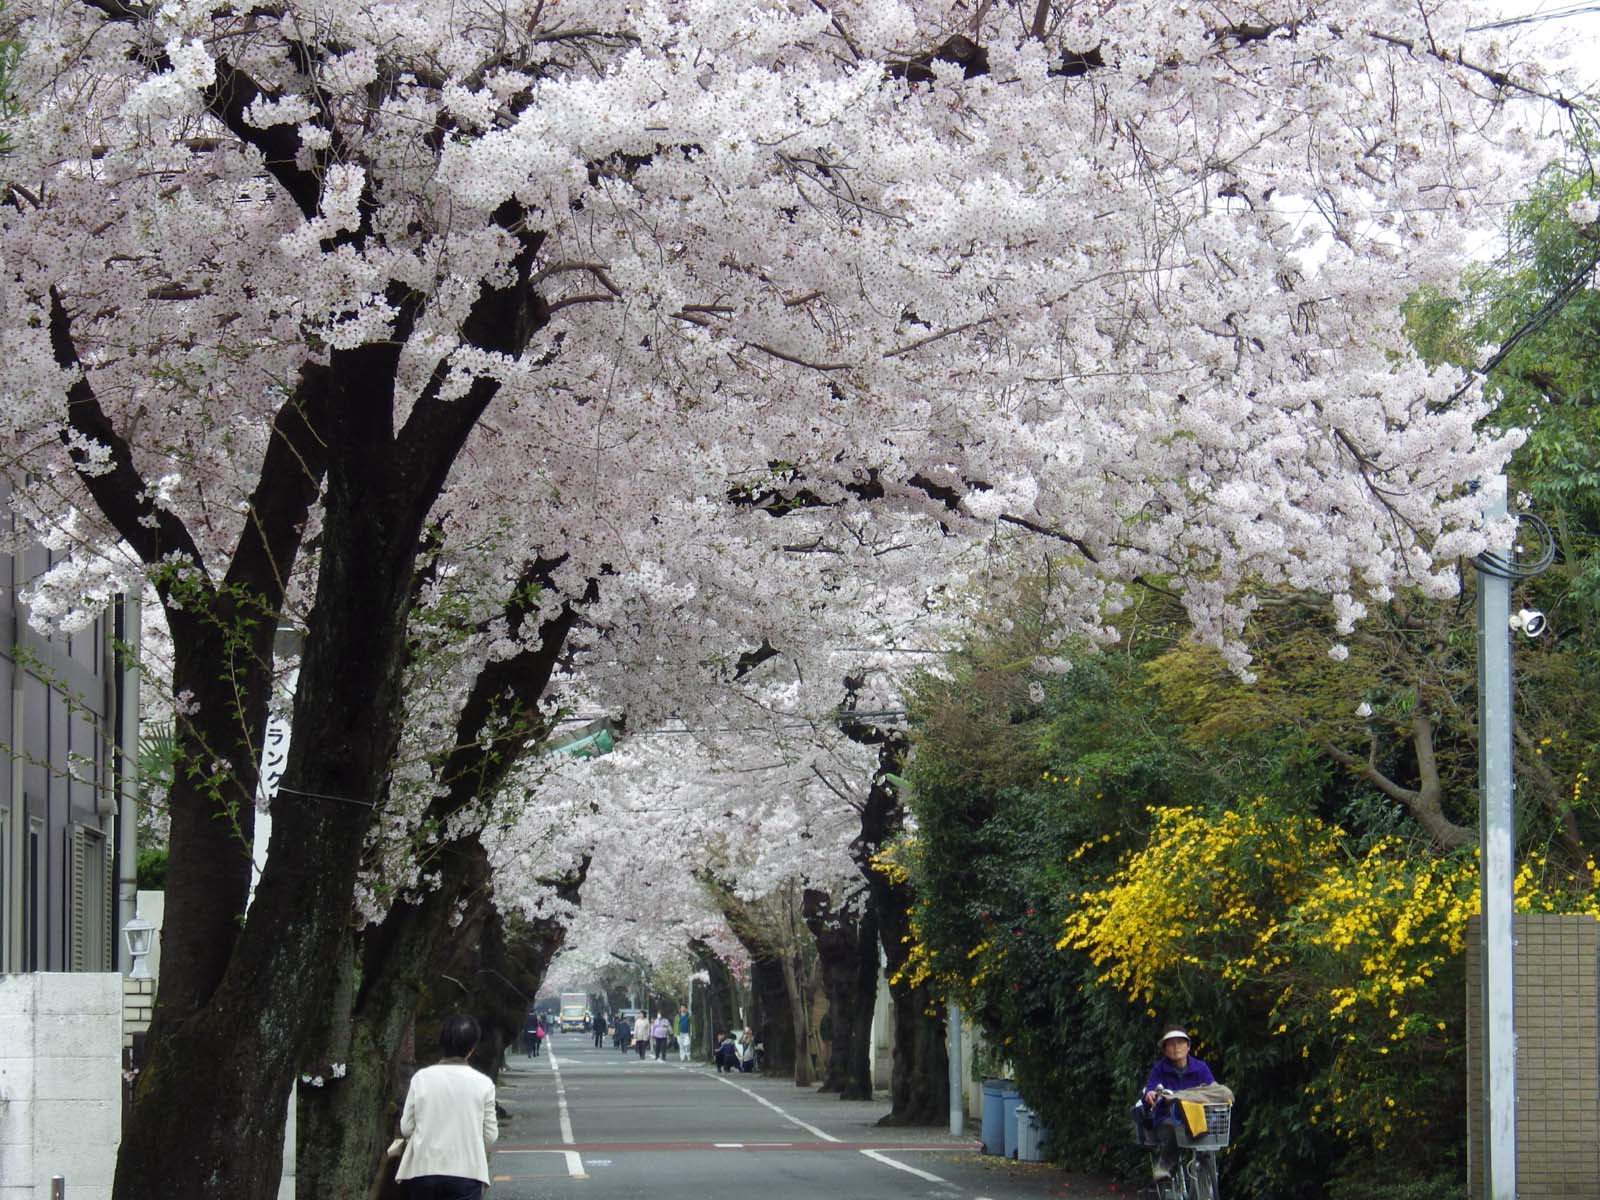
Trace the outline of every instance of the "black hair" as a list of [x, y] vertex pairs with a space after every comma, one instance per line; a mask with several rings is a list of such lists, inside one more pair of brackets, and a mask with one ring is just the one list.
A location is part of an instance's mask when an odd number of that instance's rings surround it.
[[454, 1014], [445, 1019], [441, 1027], [440, 1036], [440, 1047], [446, 1057], [464, 1058], [470, 1055], [480, 1039], [480, 1028], [478, 1022], [470, 1016], [462, 1014]]

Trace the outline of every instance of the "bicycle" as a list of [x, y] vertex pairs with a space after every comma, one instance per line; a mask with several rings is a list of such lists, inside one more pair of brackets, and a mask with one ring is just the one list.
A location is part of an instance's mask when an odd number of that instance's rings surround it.
[[[1231, 1104], [1204, 1104], [1206, 1123], [1204, 1134], [1191, 1134], [1186, 1123], [1180, 1119], [1176, 1127], [1179, 1158], [1169, 1177], [1155, 1179], [1152, 1186], [1140, 1194], [1153, 1196], [1155, 1200], [1220, 1200], [1216, 1152], [1228, 1146], [1231, 1130]], [[1152, 1163], [1156, 1162], [1160, 1147], [1156, 1133], [1142, 1117], [1142, 1106], [1136, 1105], [1133, 1114], [1136, 1142], [1150, 1152]], [[1158, 1093], [1162, 1099], [1174, 1100], [1174, 1093], [1161, 1088]]]

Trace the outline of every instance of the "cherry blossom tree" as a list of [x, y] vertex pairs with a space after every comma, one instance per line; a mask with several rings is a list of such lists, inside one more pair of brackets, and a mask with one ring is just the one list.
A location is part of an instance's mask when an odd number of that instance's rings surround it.
[[[1460, 249], [1533, 152], [1512, 100], [1554, 95], [1553, 86], [1467, 35], [1468, 7], [1333, 0], [1174, 7], [1152, 2], [964, 6], [930, 0], [812, 3], [270, 0], [18, 0], [7, 7], [22, 45], [4, 205], [0, 338], [8, 365], [0, 430], [20, 533], [73, 552], [30, 592], [36, 620], [71, 626], [115, 590], [146, 583], [168, 616], [182, 778], [172, 788], [166, 975], [118, 1165], [118, 1200], [273, 1194], [288, 1084], [330, 990], [370, 834], [398, 792], [413, 609], [437, 585], [436, 562], [498, 582], [502, 600], [529, 562], [549, 565], [520, 625], [487, 611], [488, 660], [510, 661], [572, 602], [617, 650], [590, 672], [596, 696], [622, 692], [642, 725], [709, 692], [697, 665], [771, 644], [801, 658], [817, 611], [869, 601], [879, 581], [949, 569], [961, 556], [889, 548], [1029, 538], [1062, 553], [1052, 617], [1065, 631], [1103, 634], [1131, 580], [1159, 578], [1181, 595], [1199, 632], [1247, 669], [1239, 638], [1255, 584], [1328, 592], [1350, 620], [1403, 579], [1448, 592], [1451, 560], [1485, 540], [1466, 483], [1498, 468], [1515, 440], [1481, 435], [1482, 402], [1454, 371], [1427, 371], [1403, 345], [1394, 312], [1405, 290], [1453, 278]], [[245, 919], [260, 733], [273, 697], [275, 631], [284, 621], [305, 628], [290, 757], [274, 812], [271, 858]]]

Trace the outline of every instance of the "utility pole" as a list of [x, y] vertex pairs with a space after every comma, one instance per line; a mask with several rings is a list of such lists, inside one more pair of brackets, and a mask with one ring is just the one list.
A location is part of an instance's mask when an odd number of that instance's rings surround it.
[[964, 1132], [964, 1122], [965, 1112], [962, 1065], [962, 1015], [959, 1003], [950, 999], [947, 1003], [947, 1043], [949, 1102], [949, 1132], [954, 1136], [961, 1136]]
[[[1480, 900], [1482, 939], [1481, 974], [1483, 1029], [1481, 1078], [1484, 1090], [1484, 1200], [1515, 1200], [1516, 1042], [1514, 1015], [1512, 702], [1511, 679], [1511, 583], [1518, 575], [1513, 550], [1505, 554], [1489, 550], [1478, 556], [1478, 636], [1480, 772]], [[1494, 521], [1506, 515], [1506, 479], [1502, 474], [1487, 481], [1484, 488], [1485, 517]]]

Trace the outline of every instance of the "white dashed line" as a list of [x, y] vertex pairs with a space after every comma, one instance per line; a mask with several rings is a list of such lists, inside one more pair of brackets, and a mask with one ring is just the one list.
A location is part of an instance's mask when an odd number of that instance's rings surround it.
[[[563, 1144], [570, 1146], [575, 1144], [568, 1103], [558, 1061], [552, 1046], [549, 1051], [549, 1058], [551, 1069], [555, 1076], [559, 1122]], [[564, 1151], [570, 1176], [575, 1179], [587, 1178], [579, 1151]]]

